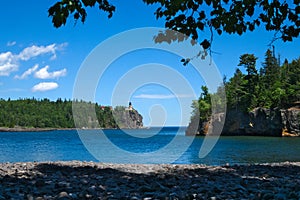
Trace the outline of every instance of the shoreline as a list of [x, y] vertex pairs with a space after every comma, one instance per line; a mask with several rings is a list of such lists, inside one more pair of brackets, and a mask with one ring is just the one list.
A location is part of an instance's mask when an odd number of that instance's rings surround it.
[[269, 163], [263, 164], [212, 166], [197, 164], [188, 165], [172, 164], [114, 164], [94, 162], [68, 161], [58, 161], [56, 162], [30, 162], [8, 163], [0, 163], [0, 199], [71, 199], [174, 199], [296, 199], [300, 198], [300, 162]]
[[14, 128], [0, 127], [0, 132], [37, 132], [54, 131], [73, 130], [118, 130], [115, 128], [80, 128], [82, 129], [78, 128], [28, 128], [22, 127]]
[[[74, 130], [147, 130], [151, 128], [163, 128], [161, 127], [152, 127], [132, 128], [41, 128], [17, 127], [13, 128], [5, 127], [0, 127], [0, 132], [8, 132], [6, 133], [13, 132], [42, 132], [55, 131]], [[288, 133], [283, 131], [282, 135], [281, 136], [261, 135], [254, 135], [256, 134], [248, 135], [239, 134], [225, 135], [220, 135], [220, 137], [226, 137], [235, 136], [239, 137], [248, 136], [253, 137], [251, 136], [258, 137], [296, 137], [294, 138], [300, 137], [300, 136]], [[206, 135], [195, 135], [195, 137], [203, 137]], [[178, 127], [179, 129], [183, 128], [187, 128], [185, 127]], [[192, 135], [186, 135], [185, 136], [189, 137]], [[210, 136], [214, 136], [213, 134]]]
[[30, 128], [22, 127], [12, 128], [4, 127], [0, 127], [0, 132], [41, 132], [46, 131], [63, 130], [76, 130], [76, 128]]
[[34, 128], [20, 127], [12, 128], [4, 127], [0, 127], [0, 132], [39, 132], [50, 131], [54, 131], [59, 130], [57, 131], [70, 130], [122, 130], [120, 129], [129, 130], [138, 130], [149, 129], [148, 127], [138, 128]]

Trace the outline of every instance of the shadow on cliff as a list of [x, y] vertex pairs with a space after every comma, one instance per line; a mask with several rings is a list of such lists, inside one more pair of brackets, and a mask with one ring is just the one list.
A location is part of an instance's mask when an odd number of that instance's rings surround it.
[[260, 199], [265, 192], [269, 190], [272, 196], [279, 192], [278, 188], [289, 188], [293, 191], [299, 191], [300, 176], [300, 166], [290, 165], [277, 166], [263, 165], [252, 165], [213, 167], [201, 167], [195, 168], [173, 167], [165, 166], [157, 172], [141, 173], [134, 173], [127, 170], [125, 165], [122, 170], [110, 168], [99, 168], [95, 165], [83, 166], [71, 166], [54, 163], [48, 164], [42, 163], [36, 165], [34, 169], [29, 170], [30, 173], [35, 172], [33, 177], [26, 173], [28, 177], [13, 175], [0, 176], [0, 182], [2, 186], [0, 189], [0, 197], [2, 192], [2, 196], [6, 198], [13, 197], [2, 188], [8, 188], [14, 185], [19, 185], [13, 192], [31, 194], [36, 197], [41, 196], [51, 196], [55, 199], [59, 197], [58, 193], [64, 192], [75, 195], [67, 198], [84, 199], [94, 199], [119, 198], [131, 199], [132, 196], [138, 199], [148, 197], [160, 199], [164, 197], [184, 199], [207, 199], [218, 195], [228, 198], [238, 199], [242, 197], [247, 198], [251, 196]]

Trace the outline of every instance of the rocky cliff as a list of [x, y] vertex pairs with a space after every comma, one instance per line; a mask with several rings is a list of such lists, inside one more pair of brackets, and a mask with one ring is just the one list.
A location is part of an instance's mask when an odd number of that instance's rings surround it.
[[124, 128], [135, 129], [142, 128], [143, 126], [143, 118], [141, 114], [139, 114], [137, 110], [133, 109], [132, 110], [126, 109], [127, 110], [119, 111], [119, 112], [114, 114], [115, 119], [119, 128]]
[[282, 121], [283, 133], [282, 131], [283, 136], [300, 136], [300, 107], [298, 106], [299, 107], [294, 107], [284, 110], [281, 111], [281, 117]]
[[188, 129], [187, 127], [186, 135], [200, 135], [213, 134], [218, 132], [218, 128], [221, 132], [221, 135], [225, 135], [268, 136], [300, 136], [300, 110], [299, 105], [286, 109], [268, 109], [259, 107], [254, 109], [248, 113], [236, 110], [229, 110], [226, 114], [222, 113], [213, 116], [209, 121], [205, 122], [200, 122], [195, 119], [190, 122]]

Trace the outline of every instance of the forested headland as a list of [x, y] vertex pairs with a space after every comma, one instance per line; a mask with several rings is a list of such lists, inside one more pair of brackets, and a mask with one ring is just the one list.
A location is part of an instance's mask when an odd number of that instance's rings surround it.
[[[224, 84], [214, 93], [209, 93], [207, 86], [202, 86], [202, 92], [198, 100], [195, 100], [192, 105], [193, 111], [189, 128], [197, 126], [199, 121], [198, 134], [205, 134], [208, 125], [212, 123], [212, 104], [217, 113], [223, 111], [225, 106], [227, 111], [223, 117], [226, 117], [223, 133], [233, 135], [249, 133], [254, 134], [254, 131], [259, 132], [264, 129], [260, 134], [264, 135], [268, 132], [279, 132], [280, 127], [284, 131], [299, 133], [300, 113], [299, 103], [300, 99], [300, 58], [291, 61], [285, 60], [281, 64], [280, 56], [276, 57], [274, 51], [270, 49], [266, 51], [264, 61], [261, 68], [258, 69], [256, 65], [257, 57], [253, 54], [244, 54], [240, 56], [238, 67], [243, 67], [247, 73], [243, 73], [241, 69], [237, 68], [233, 76], [228, 80], [224, 79]], [[226, 103], [222, 102], [221, 97], [226, 97]]]
[[[104, 106], [89, 102], [79, 101], [63, 100], [59, 98], [55, 101], [51, 101], [48, 99], [38, 99], [32, 98], [30, 99], [21, 99], [15, 100], [7, 99], [9, 100], [0, 99], [0, 127], [4, 127], [13, 128], [17, 127], [30, 128], [100, 128], [138, 128], [142, 126], [142, 115], [141, 117], [135, 109], [129, 110], [124, 106], [118, 106], [114, 109], [110, 106]], [[72, 105], [74, 103], [81, 108], [77, 115], [76, 125], [75, 127]], [[91, 108], [89, 107], [95, 108], [96, 118], [85, 112], [87, 108]]]

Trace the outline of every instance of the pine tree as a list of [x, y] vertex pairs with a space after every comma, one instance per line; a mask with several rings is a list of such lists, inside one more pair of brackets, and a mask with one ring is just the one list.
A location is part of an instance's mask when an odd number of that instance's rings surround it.
[[247, 72], [247, 74], [244, 78], [246, 81], [246, 89], [243, 102], [248, 109], [251, 109], [257, 106], [257, 97], [259, 88], [258, 87], [258, 73], [256, 67], [256, 63], [257, 57], [254, 56], [254, 54], [244, 54], [240, 56], [240, 60], [238, 66], [244, 66]]

